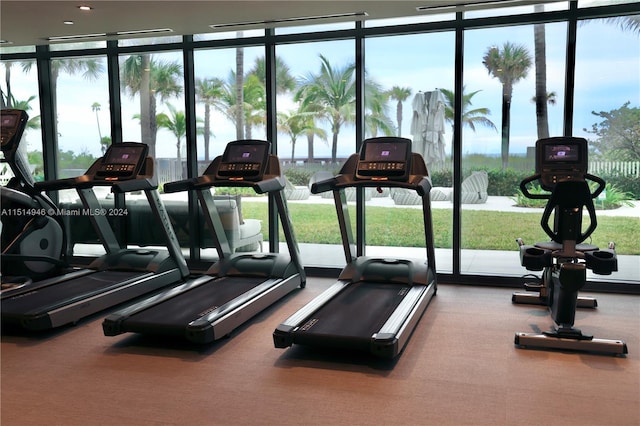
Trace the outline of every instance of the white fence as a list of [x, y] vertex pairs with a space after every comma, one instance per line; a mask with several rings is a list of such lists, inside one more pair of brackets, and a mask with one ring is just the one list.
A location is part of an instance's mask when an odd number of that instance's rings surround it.
[[630, 162], [632, 161], [590, 161], [588, 167], [589, 173], [594, 174], [602, 174], [623, 176], [640, 177], [640, 161]]

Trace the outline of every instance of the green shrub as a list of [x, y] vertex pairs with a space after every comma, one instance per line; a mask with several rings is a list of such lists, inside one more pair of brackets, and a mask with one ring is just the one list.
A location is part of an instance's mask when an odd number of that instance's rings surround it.
[[598, 176], [600, 177], [613, 186], [615, 186], [618, 191], [628, 194], [629, 199], [640, 200], [640, 178], [633, 176], [619, 176], [602, 174]]

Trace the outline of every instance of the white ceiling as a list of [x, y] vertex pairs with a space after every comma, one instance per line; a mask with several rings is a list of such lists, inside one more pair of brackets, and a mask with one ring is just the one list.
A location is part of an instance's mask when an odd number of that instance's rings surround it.
[[[0, 0], [0, 39], [11, 42], [3, 46], [16, 46], [49, 44], [47, 37], [99, 33], [112, 34], [119, 31], [146, 30], [162, 28], [173, 29], [173, 35], [198, 34], [214, 31], [210, 25], [274, 20], [357, 12], [367, 12], [365, 19], [374, 19], [416, 16], [425, 13], [415, 10], [419, 6], [465, 5], [472, 2], [479, 3], [491, 0], [425, 0], [417, 1], [395, 0], [359, 0], [343, 1], [323, 0], [273, 1], [269, 0], [255, 1], [244, 1], [202, 0], [198, 1], [176, 0], [152, 0], [118, 1], [96, 0], [60, 1]], [[354, 18], [335, 18], [333, 19], [308, 21], [314, 23], [354, 20]], [[79, 5], [88, 5], [92, 7], [92, 11], [81, 11]], [[305, 25], [303, 21], [285, 25]], [[64, 21], [73, 21], [73, 25], [66, 25]], [[530, 1], [517, 0], [523, 3], [535, 3]], [[236, 29], [227, 27], [226, 31]]]

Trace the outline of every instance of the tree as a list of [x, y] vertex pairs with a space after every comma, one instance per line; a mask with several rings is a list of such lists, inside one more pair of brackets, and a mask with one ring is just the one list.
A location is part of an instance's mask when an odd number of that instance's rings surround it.
[[170, 116], [164, 113], [157, 114], [156, 121], [159, 127], [168, 130], [176, 137], [176, 157], [178, 161], [178, 164], [181, 164], [181, 144], [182, 140], [186, 135], [186, 119], [184, 111], [177, 111], [175, 107], [170, 104], [166, 104], [166, 105], [170, 112]]
[[292, 112], [280, 112], [277, 116], [277, 122], [278, 130], [288, 136], [292, 145], [291, 152], [291, 163], [295, 162], [295, 145], [298, 137], [302, 135], [310, 135], [317, 136], [326, 141], [326, 133], [323, 129], [316, 127], [313, 118], [314, 114], [302, 111], [299, 106], [298, 111]]
[[591, 130], [583, 129], [585, 131], [594, 135], [598, 138], [590, 141], [590, 145], [596, 149], [603, 157], [609, 160], [620, 161], [640, 161], [640, 108], [637, 107], [629, 108], [629, 101], [621, 106], [623, 107], [606, 112], [602, 111], [598, 112], [592, 111], [592, 114], [603, 119], [601, 122], [593, 124]]
[[96, 117], [97, 125], [99, 136], [99, 141], [101, 145], [102, 153], [103, 155], [106, 151], [106, 148], [102, 143], [103, 138], [101, 133], [100, 124], [98, 113], [101, 109], [101, 104], [97, 102], [95, 102], [91, 105], [92, 111], [95, 113]]
[[[244, 103], [244, 48], [241, 46], [236, 48], [236, 59], [235, 82], [235, 96], [237, 109], [235, 111], [236, 135], [236, 139], [240, 140], [245, 138], [244, 129], [245, 126], [244, 121], [244, 113], [243, 109]], [[241, 39], [244, 33], [240, 30], [237, 34], [237, 38]]]
[[383, 90], [381, 85], [369, 78], [370, 79], [366, 79], [364, 100], [365, 114], [364, 118], [365, 124], [365, 133], [375, 138], [380, 130], [386, 136], [394, 135], [395, 131], [392, 120], [389, 116], [387, 109], [387, 103], [389, 99], [388, 91]]
[[401, 130], [403, 118], [403, 102], [406, 101], [412, 92], [411, 88], [397, 86], [393, 86], [388, 92], [389, 98], [397, 100], [396, 109], [397, 132], [397, 136], [401, 137]]
[[205, 107], [204, 124], [204, 152], [205, 160], [209, 162], [210, 156], [209, 150], [210, 144], [210, 135], [212, 134], [211, 125], [211, 106], [221, 111], [225, 109], [222, 100], [224, 93], [224, 82], [217, 78], [209, 78], [207, 79], [196, 79], [196, 97], [198, 101], [203, 103]]
[[309, 74], [303, 80], [300, 87], [295, 95], [294, 100], [301, 102], [303, 108], [307, 111], [313, 111], [318, 113], [329, 122], [332, 134], [332, 163], [336, 164], [338, 136], [343, 125], [347, 123], [353, 123], [355, 119], [355, 64], [349, 64], [345, 66], [333, 68], [325, 56], [320, 55], [321, 69], [317, 74]]
[[[546, 37], [545, 24], [534, 24], [534, 46], [535, 68], [535, 97], [536, 113], [537, 135], [538, 139], [549, 138], [548, 113], [547, 106], [548, 100], [546, 68]], [[534, 5], [535, 12], [544, 12], [544, 5]]]
[[[462, 125], [469, 127], [472, 131], [476, 132], [476, 126], [481, 126], [497, 130], [495, 125], [487, 116], [491, 115], [490, 109], [486, 108], [477, 108], [469, 109], [472, 105], [472, 98], [482, 90], [473, 91], [465, 94], [466, 86], [463, 86], [462, 105]], [[443, 94], [445, 98], [445, 120], [453, 126], [454, 121], [454, 92], [446, 89], [439, 89]]]
[[509, 42], [505, 42], [501, 49], [494, 46], [488, 48], [483, 58], [483, 63], [490, 74], [501, 82], [502, 86], [502, 140], [501, 144], [502, 164], [503, 170], [508, 167], [509, 152], [510, 114], [510, 110], [514, 84], [526, 77], [532, 62], [529, 52], [525, 46], [513, 44]]
[[163, 102], [183, 92], [179, 80], [182, 75], [182, 66], [175, 62], [158, 62], [150, 54], [136, 54], [128, 57], [121, 67], [121, 83], [129, 92], [132, 98], [138, 93], [140, 97], [140, 107], [141, 141], [149, 146], [149, 155], [155, 158], [156, 150], [156, 137], [158, 125], [156, 121], [156, 107], [157, 97]]

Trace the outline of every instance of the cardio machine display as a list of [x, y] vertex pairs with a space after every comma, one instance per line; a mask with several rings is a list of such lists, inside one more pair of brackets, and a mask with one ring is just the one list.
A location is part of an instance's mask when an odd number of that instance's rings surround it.
[[148, 148], [147, 144], [130, 143], [124, 143], [112, 145], [104, 157], [95, 175], [95, 179], [100, 180], [113, 181], [130, 179], [138, 175], [144, 164], [147, 156]]
[[217, 169], [216, 177], [220, 179], [243, 179], [256, 181], [261, 180], [267, 166], [269, 153], [266, 145], [259, 141], [243, 140], [229, 143], [221, 159]]
[[397, 180], [402, 180], [407, 178], [409, 169], [411, 154], [410, 144], [408, 140], [398, 140], [398, 138], [379, 138], [380, 140], [370, 142], [363, 146], [360, 155], [357, 168], [356, 178], [362, 179]]

